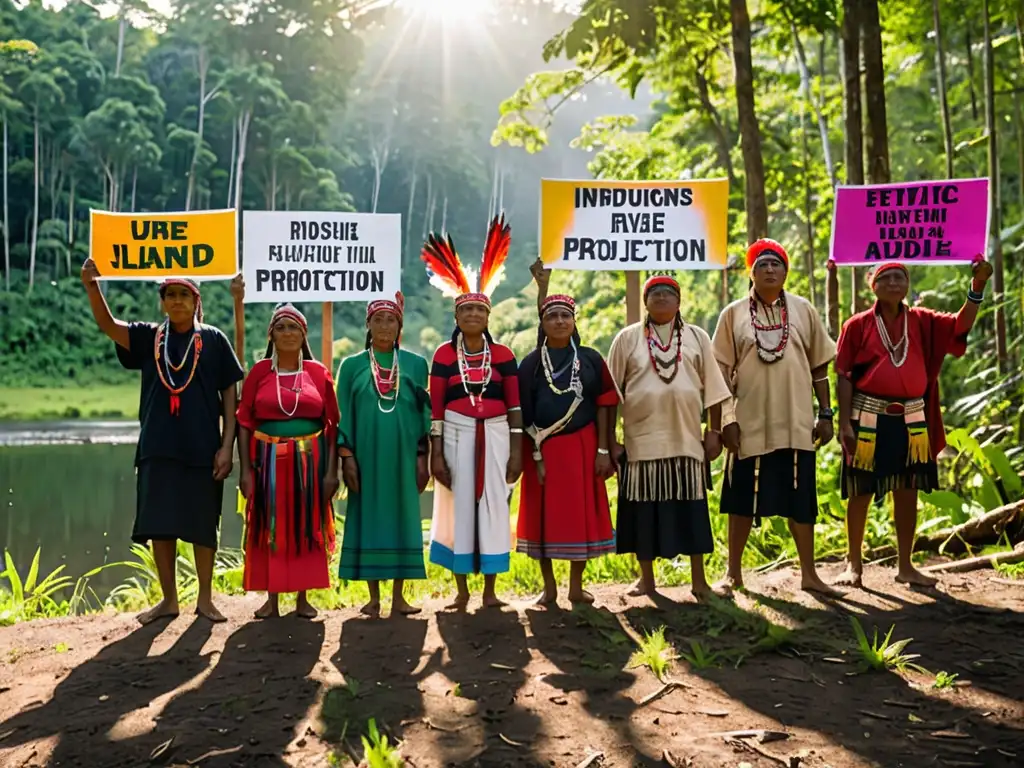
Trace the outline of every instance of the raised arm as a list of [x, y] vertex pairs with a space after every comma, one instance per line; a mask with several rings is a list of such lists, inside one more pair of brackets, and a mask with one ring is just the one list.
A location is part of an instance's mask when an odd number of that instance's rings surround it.
[[991, 264], [979, 257], [972, 266], [973, 273], [971, 287], [967, 299], [957, 315], [955, 335], [959, 337], [966, 336], [974, 325], [981, 303], [986, 285], [993, 271]]
[[551, 274], [550, 270], [544, 267], [542, 260], [538, 258], [530, 267], [531, 274], [538, 288], [537, 306], [539, 311], [548, 294]]
[[93, 315], [99, 329], [113, 341], [126, 350], [130, 349], [129, 332], [128, 324], [113, 317], [108, 305], [100, 290], [98, 279], [100, 275], [93, 259], [89, 256], [84, 263], [81, 270], [81, 278], [88, 297]]

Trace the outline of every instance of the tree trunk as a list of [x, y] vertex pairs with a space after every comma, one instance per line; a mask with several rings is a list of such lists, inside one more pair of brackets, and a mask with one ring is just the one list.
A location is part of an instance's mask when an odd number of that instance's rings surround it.
[[970, 19], [969, 14], [965, 18], [966, 31], [965, 29], [965, 39], [968, 69], [968, 78], [969, 92], [971, 104], [972, 119], [976, 121], [978, 118], [978, 110], [975, 86], [975, 72]]
[[236, 211], [241, 212], [243, 194], [244, 188], [243, 181], [244, 165], [246, 157], [246, 148], [248, 131], [250, 126], [252, 114], [252, 110], [247, 110], [238, 116], [237, 130], [238, 136], [237, 169], [235, 175], [235, 205]]
[[73, 172], [70, 177], [67, 241], [67, 250], [66, 248], [69, 275], [71, 271], [71, 256], [74, 243], [75, 230], [74, 223], [75, 196], [76, 188], [76, 178]]
[[862, 19], [863, 50], [865, 69], [865, 89], [868, 127], [867, 146], [868, 176], [871, 184], [889, 183], [891, 178], [887, 131], [887, 121], [883, 58], [880, 22], [878, 12], [878, 0], [861, 0], [863, 12]]
[[237, 125], [232, 125], [232, 145], [229, 166], [229, 181], [226, 206], [229, 208], [232, 204], [234, 185], [236, 165], [237, 146], [238, 140]]
[[417, 188], [418, 174], [417, 170], [418, 164], [418, 157], [414, 160], [409, 192], [405, 226], [405, 241], [403, 251], [403, 257], [401, 266], [404, 266], [405, 259], [404, 256], [407, 250], [411, 252], [412, 247], [411, 236], [411, 232]]
[[814, 275], [815, 259], [814, 251], [815, 237], [813, 217], [813, 197], [810, 173], [811, 162], [806, 115], [806, 108], [802, 106], [800, 115], [801, 121], [802, 150], [803, 158], [804, 204], [804, 215], [806, 227], [807, 247], [806, 267], [809, 286], [809, 300], [816, 309], [818, 305], [816, 291], [816, 284]]
[[133, 168], [132, 186], [131, 197], [131, 212], [135, 213], [136, 207], [137, 177], [137, 164]]
[[115, 70], [114, 76], [119, 78], [123, 57], [124, 44], [126, 29], [125, 9], [122, 8], [119, 20], [118, 37]]
[[715, 142], [719, 162], [726, 171], [730, 186], [734, 186], [736, 182], [735, 174], [731, 158], [731, 144], [725, 124], [710, 97], [709, 85], [705, 71], [706, 59], [697, 63], [696, 78], [697, 94], [702, 107], [708, 118]]
[[206, 87], [209, 66], [205, 46], [200, 45], [197, 52], [199, 82], [200, 88], [196, 145], [190, 165], [185, 205], [185, 211], [190, 211], [196, 184], [195, 179], [204, 136], [205, 110], [207, 100]]
[[989, 0], [983, 0], [985, 64], [985, 109], [986, 129], [988, 137], [987, 148], [990, 191], [990, 246], [993, 271], [993, 302], [995, 306], [997, 364], [1001, 374], [1008, 371], [1006, 323], [1005, 310], [1002, 302], [1005, 290], [1003, 256], [1000, 234], [1001, 230], [1001, 209], [999, 160], [998, 147], [998, 132], [995, 114], [994, 61], [991, 34]]
[[8, 121], [6, 111], [3, 115], [3, 228], [6, 289], [10, 290], [11, 277], [10, 254], [9, 209], [8, 179], [9, 157], [9, 146]]
[[836, 169], [833, 161], [827, 124], [820, 107], [814, 97], [812, 92], [810, 71], [807, 65], [806, 56], [797, 26], [793, 22], [792, 32], [804, 97], [815, 113], [821, 142], [824, 161], [831, 185], [834, 189], [837, 183]]
[[1020, 207], [1024, 210], [1024, 112], [1022, 112], [1021, 99], [1019, 92], [1014, 92], [1014, 105], [1018, 152], [1018, 177], [1020, 181], [1018, 185], [1019, 203]]
[[944, 49], [942, 39], [940, 9], [940, 0], [932, 0], [933, 10], [933, 22], [935, 38], [935, 46], [937, 82], [940, 110], [943, 126], [944, 149], [946, 158], [946, 177], [952, 179], [954, 175], [953, 141], [949, 108], [946, 90], [946, 67]]
[[40, 126], [39, 109], [37, 104], [34, 111], [34, 185], [33, 218], [30, 247], [29, 278], [29, 293], [33, 288], [34, 284], [36, 257], [38, 237], [39, 205], [40, 172], [39, 168], [40, 140]]
[[750, 20], [746, 0], [730, 0], [737, 105], [745, 172], [745, 202], [747, 221], [748, 243], [768, 235], [767, 207], [765, 194], [764, 171], [759, 128], [756, 113], [754, 95]]

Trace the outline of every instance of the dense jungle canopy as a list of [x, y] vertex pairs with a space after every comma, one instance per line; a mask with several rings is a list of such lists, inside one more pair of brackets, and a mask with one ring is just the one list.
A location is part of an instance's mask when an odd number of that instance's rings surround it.
[[[544, 0], [483, 0], [472, 14], [438, 13], [422, 1], [340, 0], [176, 1], [158, 11], [140, 0], [101, 6], [79, 1], [51, 6], [0, 2], [0, 107], [3, 153], [3, 271], [0, 289], [0, 385], [74, 385], [126, 379], [90, 319], [77, 271], [87, 252], [89, 208], [142, 211], [211, 208], [379, 211], [403, 214], [407, 347], [428, 352], [450, 330], [450, 305], [429, 288], [417, 255], [426, 232], [447, 228], [469, 261], [478, 258], [489, 213], [504, 208], [513, 224], [513, 253], [492, 326], [522, 354], [534, 343], [535, 313], [527, 269], [536, 252], [539, 181], [541, 177], [644, 179], [728, 177], [731, 182], [731, 244], [738, 258], [749, 239], [768, 233], [788, 246], [794, 265], [788, 287], [811, 298], [836, 332], [842, 319], [870, 299], [859, 272], [826, 272], [834, 184], [992, 176], [994, 191], [990, 259], [997, 265], [994, 285], [965, 359], [948, 364], [943, 380], [952, 423], [979, 426], [978, 439], [1016, 441], [1022, 435], [1020, 357], [1024, 302], [1021, 262], [1024, 204], [1024, 0], [932, 0], [587, 0], [569, 7]], [[584, 339], [604, 350], [625, 318], [625, 278], [613, 273], [558, 273], [552, 288], [571, 290], [580, 301]], [[711, 330], [723, 302], [746, 291], [746, 277], [740, 269], [724, 281], [711, 273], [683, 273], [685, 317]], [[950, 267], [915, 270], [914, 297], [938, 308], [955, 309], [964, 299], [968, 273]], [[120, 317], [154, 317], [158, 310], [152, 285], [117, 284], [107, 288], [111, 305]], [[338, 355], [362, 343], [362, 306], [338, 305], [333, 316]], [[207, 319], [230, 330], [231, 308], [225, 285], [207, 287]], [[267, 307], [247, 307], [249, 361], [264, 333]], [[309, 306], [312, 327], [318, 327], [319, 307]]]

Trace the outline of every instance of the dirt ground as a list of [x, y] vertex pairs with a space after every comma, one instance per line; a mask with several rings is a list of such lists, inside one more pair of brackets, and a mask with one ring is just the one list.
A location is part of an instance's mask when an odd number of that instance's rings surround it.
[[[190, 615], [142, 629], [127, 615], [39, 621], [0, 630], [0, 766], [177, 766], [311, 767], [346, 764], [346, 754], [363, 755], [359, 737], [371, 717], [401, 745], [408, 766], [614, 766], [655, 765], [711, 767], [1021, 766], [1024, 758], [1024, 586], [996, 581], [990, 571], [946, 577], [939, 591], [912, 591], [894, 584], [889, 570], [872, 569], [864, 590], [830, 606], [799, 592], [795, 573], [781, 570], [751, 581], [734, 608], [697, 606], [686, 590], [668, 590], [663, 605], [624, 597], [624, 587], [599, 588], [594, 609], [530, 611], [524, 602], [503, 610], [454, 614], [432, 603], [419, 618], [370, 621], [351, 611], [331, 613], [312, 623], [289, 616], [269, 623], [249, 620], [259, 597], [220, 599], [230, 622], [215, 627]], [[857, 615], [868, 633], [895, 624], [894, 639], [914, 638], [907, 649], [926, 672], [860, 671], [850, 616]], [[643, 701], [663, 687], [649, 669], [628, 667], [638, 638], [662, 625], [679, 655], [667, 674], [682, 684], [654, 702]], [[779, 738], [726, 737], [726, 732], [764, 729], [780, 732]], [[938, 671], [958, 674], [955, 686], [939, 690], [931, 685]]]

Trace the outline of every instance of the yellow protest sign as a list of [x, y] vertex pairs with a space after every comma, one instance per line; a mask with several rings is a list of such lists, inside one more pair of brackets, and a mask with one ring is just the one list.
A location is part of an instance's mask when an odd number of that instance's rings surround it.
[[655, 270], [724, 269], [727, 259], [728, 217], [728, 179], [685, 181], [616, 181], [598, 180], [580, 181], [543, 179], [541, 186], [540, 258], [547, 268], [586, 270]]
[[223, 210], [164, 213], [115, 213], [91, 210], [90, 253], [103, 279], [139, 280], [186, 276], [199, 279], [232, 278], [238, 271], [237, 236], [237, 218], [235, 209]]

